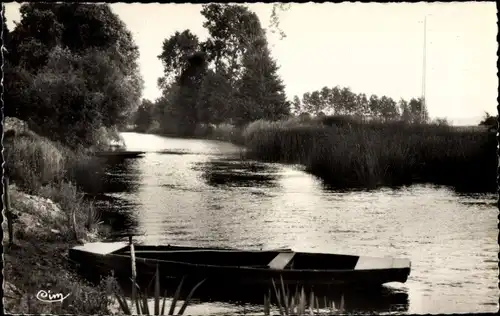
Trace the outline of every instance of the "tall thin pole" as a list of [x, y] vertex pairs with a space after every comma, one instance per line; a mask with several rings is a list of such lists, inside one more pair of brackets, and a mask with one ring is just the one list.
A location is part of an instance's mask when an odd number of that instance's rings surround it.
[[424, 33], [423, 54], [423, 61], [422, 82], [422, 104], [421, 115], [421, 119], [424, 120], [424, 115], [426, 107], [426, 15], [424, 18]]

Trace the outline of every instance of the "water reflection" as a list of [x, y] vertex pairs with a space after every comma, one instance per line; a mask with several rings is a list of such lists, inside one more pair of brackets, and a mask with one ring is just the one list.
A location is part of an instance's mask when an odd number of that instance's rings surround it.
[[124, 233], [126, 232], [137, 233], [138, 222], [136, 218], [137, 210], [138, 205], [127, 200], [121, 197], [110, 194], [100, 194], [89, 198], [93, 200], [95, 207], [99, 210], [100, 218], [104, 225], [108, 227], [111, 231]]
[[192, 168], [195, 170], [201, 171], [203, 177], [208, 185], [215, 187], [260, 187], [275, 188], [278, 184], [277, 179], [279, 175], [278, 173], [279, 169], [274, 166], [253, 161], [245, 161], [233, 159], [210, 159], [209, 161], [197, 164]]
[[[139, 240], [148, 244], [175, 244], [197, 246], [226, 246], [250, 249], [288, 247], [298, 251], [311, 251], [380, 256], [409, 257], [412, 261], [412, 273], [402, 292], [395, 290], [385, 298], [378, 296], [372, 300], [369, 295], [360, 302], [352, 301], [352, 310], [365, 311], [371, 309], [362, 304], [369, 301], [378, 311], [400, 308], [411, 313], [437, 313], [493, 311], [498, 301], [498, 258], [496, 197], [491, 195], [463, 195], [444, 187], [424, 185], [373, 190], [341, 191], [328, 189], [316, 178], [295, 167], [239, 160], [239, 148], [225, 143], [196, 140], [173, 139], [150, 135], [129, 134], [125, 138], [130, 150], [147, 150], [143, 158], [110, 163], [102, 176], [101, 184], [92, 188], [106, 194], [100, 200], [100, 208], [107, 214], [117, 214], [112, 226], [114, 230], [134, 230], [148, 234]], [[230, 303], [231, 308], [241, 308], [243, 303]], [[257, 308], [263, 298], [259, 293], [255, 303]], [[377, 303], [391, 305], [377, 309]], [[227, 300], [214, 297], [209, 300]]]
[[90, 195], [94, 195], [97, 196], [103, 193], [115, 193], [124, 192], [131, 193], [137, 190], [140, 184], [139, 178], [138, 167], [141, 163], [140, 158], [134, 159], [117, 159], [113, 157], [106, 158], [100, 157], [95, 159], [92, 163], [92, 168], [90, 168], [85, 172], [79, 172], [76, 176], [76, 181], [83, 190]]
[[[404, 313], [409, 311], [409, 299], [406, 291], [385, 286], [377, 288], [363, 289], [319, 287], [303, 287], [308, 302], [312, 291], [316, 299], [315, 306], [324, 311], [332, 309], [332, 303], [335, 308], [339, 308], [343, 304], [345, 312], [359, 314], [384, 313]], [[236, 288], [225, 285], [209, 285], [204, 282], [196, 291], [192, 297], [190, 306], [207, 304], [221, 302], [214, 306], [225, 307], [220, 313], [227, 312], [227, 307], [231, 308], [231, 313], [238, 314], [245, 312], [263, 313], [264, 295], [270, 296], [272, 306], [277, 303], [275, 292], [273, 288], [252, 287]], [[197, 283], [193, 281], [184, 284], [181, 289], [179, 299], [184, 300], [190, 293], [193, 285]], [[161, 287], [161, 292], [174, 293], [177, 289], [178, 283], [172, 282], [169, 286]], [[121, 285], [126, 296], [131, 297], [129, 282], [122, 280]], [[152, 305], [154, 297], [150, 288], [148, 296]], [[301, 291], [301, 287], [286, 289], [292, 292]], [[219, 314], [216, 309], [210, 314]], [[188, 308], [190, 315], [192, 310]]]
[[104, 226], [113, 231], [124, 231], [136, 232], [138, 224], [136, 218], [137, 210], [139, 204], [126, 198], [126, 194], [134, 194], [138, 189], [141, 183], [139, 170], [140, 158], [130, 159], [125, 159], [111, 156], [98, 158], [98, 165], [100, 166], [92, 176], [81, 179], [77, 179], [86, 192], [86, 198], [94, 203], [95, 207], [99, 210], [100, 218]]

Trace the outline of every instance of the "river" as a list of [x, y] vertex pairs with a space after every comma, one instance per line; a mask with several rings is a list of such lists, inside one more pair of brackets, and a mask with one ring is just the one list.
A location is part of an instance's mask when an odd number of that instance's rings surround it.
[[[113, 230], [129, 230], [147, 234], [138, 239], [147, 244], [170, 244], [251, 248], [291, 247], [296, 250], [410, 258], [412, 262], [411, 274], [406, 284], [388, 284], [393, 299], [387, 300], [386, 306], [374, 308], [375, 312], [386, 313], [396, 310], [400, 313], [443, 313], [494, 312], [498, 310], [498, 277], [497, 210], [494, 195], [476, 194], [465, 195], [454, 193], [451, 189], [429, 185], [371, 191], [334, 191], [326, 189], [318, 179], [302, 171], [300, 167], [240, 160], [241, 149], [231, 144], [216, 141], [170, 138], [146, 134], [122, 133], [128, 150], [147, 151], [143, 157], [109, 164], [102, 176], [102, 183], [99, 189], [103, 195], [98, 203]], [[223, 314], [240, 312], [250, 308], [242, 303], [220, 302], [200, 302], [187, 310], [189, 314]], [[353, 302], [350, 310], [371, 312], [369, 307]]]

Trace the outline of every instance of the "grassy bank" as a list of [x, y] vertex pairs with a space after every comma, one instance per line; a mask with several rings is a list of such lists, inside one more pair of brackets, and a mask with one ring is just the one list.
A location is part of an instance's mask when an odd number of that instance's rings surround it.
[[453, 127], [434, 125], [412, 125], [395, 122], [384, 123], [355, 121], [351, 119], [330, 117], [322, 119], [302, 121], [298, 119], [277, 122], [257, 121], [248, 125], [243, 132], [244, 143], [252, 158], [268, 161], [301, 164], [305, 166], [308, 172], [321, 178], [329, 186], [342, 189], [355, 188], [375, 188], [379, 186], [395, 186], [416, 183], [430, 183], [453, 186], [458, 190], [469, 192], [487, 191], [496, 192], [496, 147], [497, 143], [495, 133], [481, 130], [458, 130]]
[[[10, 313], [76, 313], [101, 314], [108, 313], [108, 303], [103, 294], [109, 279], [98, 287], [92, 286], [77, 276], [70, 267], [66, 257], [68, 249], [82, 242], [99, 240], [105, 234], [100, 228], [100, 219], [92, 204], [84, 200], [83, 194], [74, 184], [74, 179], [78, 174], [89, 173], [89, 167], [97, 164], [85, 149], [72, 150], [32, 132], [24, 122], [11, 118], [6, 118], [4, 125], [5, 129], [4, 144], [5, 173], [11, 181], [8, 190], [10, 209], [13, 216], [14, 246], [4, 248], [5, 308]], [[35, 294], [42, 290], [57, 293], [71, 294], [63, 304], [49, 304], [38, 301]], [[7, 246], [7, 226], [4, 220], [4, 246]]]

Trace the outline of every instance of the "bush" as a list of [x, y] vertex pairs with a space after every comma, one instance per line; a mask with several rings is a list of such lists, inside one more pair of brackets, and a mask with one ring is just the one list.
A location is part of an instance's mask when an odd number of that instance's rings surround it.
[[63, 228], [66, 232], [66, 233], [78, 238], [88, 232], [92, 232], [97, 233], [99, 228], [100, 221], [100, 217], [98, 212], [94, 205], [84, 199], [84, 194], [78, 191], [75, 185], [70, 182], [64, 182], [64, 181], [57, 184], [47, 185], [40, 189], [40, 194], [42, 197], [49, 198], [60, 206], [62, 211], [66, 214], [67, 220], [67, 225]]
[[222, 141], [230, 142], [234, 144], [241, 145], [243, 145], [242, 133], [241, 129], [234, 126], [234, 125], [224, 123], [216, 126], [212, 131], [212, 138]]
[[10, 137], [5, 139], [4, 144], [5, 166], [7, 170], [7, 175], [22, 188], [30, 193], [35, 193], [43, 185], [63, 179], [65, 173], [64, 166], [65, 159], [63, 153], [56, 145], [47, 139], [41, 137], [25, 134], [23, 135]]
[[[75, 314], [98, 315], [111, 315], [110, 307], [114, 301], [110, 297], [113, 288], [117, 281], [110, 277], [102, 279], [99, 285], [95, 287], [79, 279], [64, 269], [64, 264], [60, 262], [60, 254], [55, 253], [51, 259], [47, 258], [46, 250], [34, 250], [35, 245], [27, 245], [23, 254], [8, 254], [5, 263], [5, 274], [10, 284], [15, 283], [16, 287], [11, 297], [5, 299], [6, 311], [13, 314]], [[48, 304], [34, 299], [39, 290], [49, 290], [53, 293], [71, 294], [61, 303]], [[33, 267], [30, 273], [26, 273], [25, 266]], [[20, 265], [14, 259], [22, 259], [24, 264]]]

